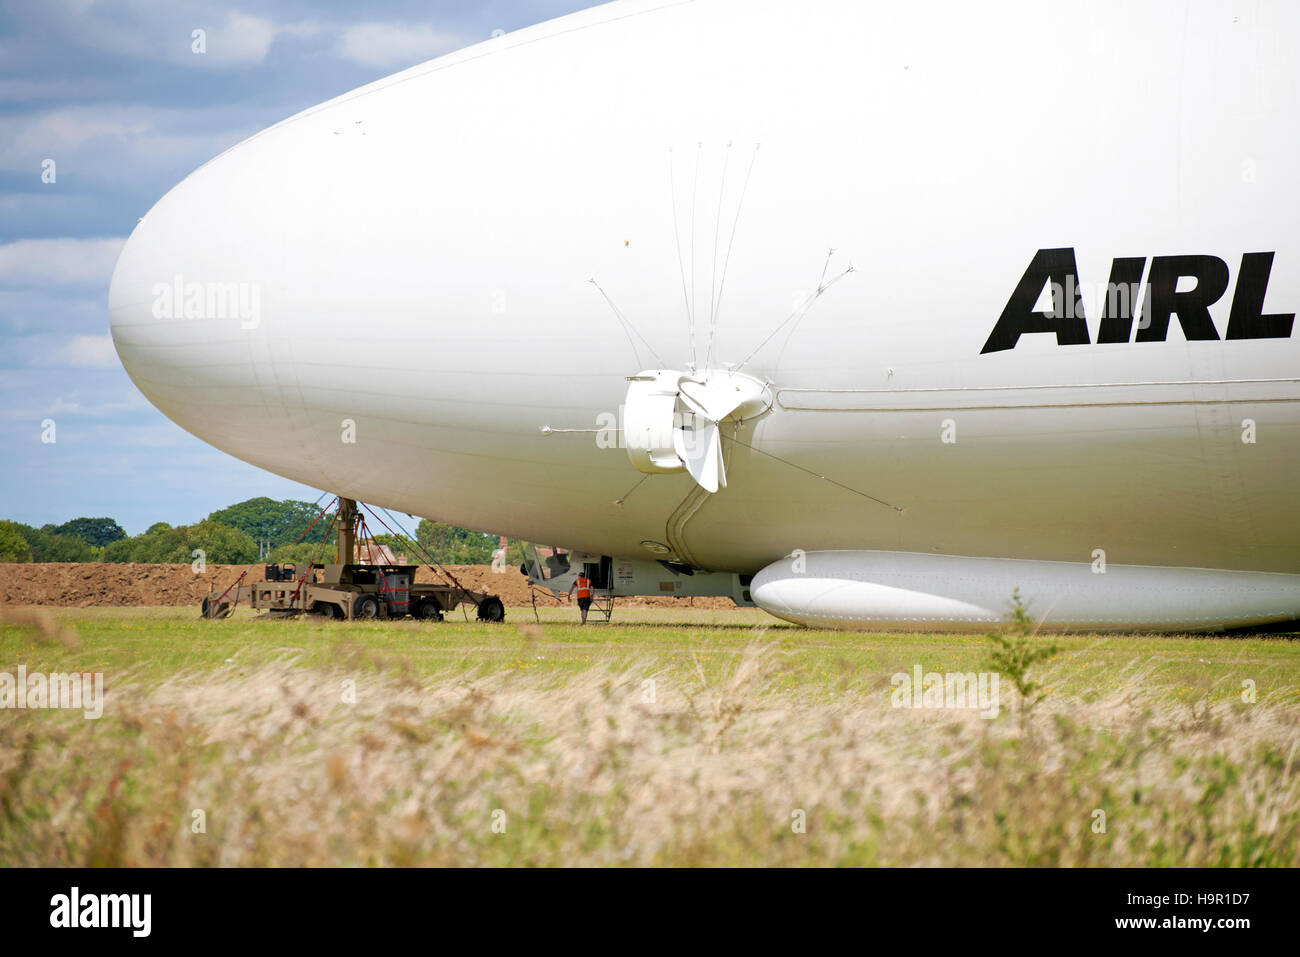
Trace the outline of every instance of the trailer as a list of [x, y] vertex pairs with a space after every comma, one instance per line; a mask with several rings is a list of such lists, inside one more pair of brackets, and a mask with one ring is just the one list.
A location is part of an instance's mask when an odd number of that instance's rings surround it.
[[202, 601], [201, 612], [204, 618], [225, 618], [240, 604], [278, 616], [315, 615], [342, 621], [411, 618], [428, 621], [440, 621], [449, 612], [462, 605], [473, 606], [479, 621], [498, 622], [504, 620], [504, 605], [498, 597], [452, 585], [412, 583], [417, 565], [316, 564], [300, 577], [293, 573], [284, 576], [279, 566], [267, 565], [267, 580], [248, 584], [238, 584], [221, 595], [211, 594]]
[[[219, 596], [213, 589], [200, 605], [202, 618], [227, 618], [241, 602], [275, 616], [315, 615], [342, 621], [413, 618], [418, 620], [439, 621], [457, 607], [474, 605], [477, 620], [492, 622], [504, 621], [505, 611], [500, 597], [465, 588], [453, 579], [451, 584], [415, 583], [416, 564], [363, 564], [351, 560], [327, 564], [312, 563], [301, 570], [293, 563], [273, 563], [265, 565], [263, 582], [244, 583], [246, 572]], [[357, 512], [355, 501], [340, 498], [338, 557], [355, 558]]]

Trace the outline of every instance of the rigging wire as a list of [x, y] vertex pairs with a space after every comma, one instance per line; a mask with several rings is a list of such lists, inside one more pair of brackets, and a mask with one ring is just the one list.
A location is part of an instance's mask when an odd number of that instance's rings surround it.
[[706, 354], [706, 366], [710, 363], [714, 332], [715, 311], [714, 307], [716, 294], [715, 289], [717, 273], [717, 259], [718, 243], [725, 191], [725, 187], [732, 143], [728, 141], [724, 155], [724, 160], [720, 182], [719, 196], [715, 216], [715, 228], [710, 281], [710, 304], [709, 308], [710, 330], [709, 345]]
[[633, 486], [619, 498], [612, 503], [617, 506], [622, 506], [627, 499], [649, 478], [648, 472]]
[[650, 344], [618, 307], [593, 276], [587, 279], [600, 293], [609, 305], [623, 326], [639, 367], [641, 367], [641, 362], [638, 351], [632, 339], [632, 333], [636, 335], [658, 362], [661, 368], [667, 366], [662, 359]]
[[[293, 594], [290, 600], [290, 607], [297, 602], [302, 590], [302, 586], [317, 564], [316, 559], [320, 554], [323, 548], [329, 544], [329, 535], [335, 528], [339, 517], [337, 511], [331, 516], [331, 521], [321, 542], [317, 546], [312, 555], [303, 574], [298, 580]], [[339, 500], [335, 497], [327, 507], [327, 509]], [[299, 537], [299, 540], [307, 534], [311, 526]], [[341, 558], [344, 556], [335, 556]]]
[[[392, 515], [387, 509], [379, 507], [397, 527], [420, 555], [426, 559], [426, 564], [433, 570], [442, 574], [467, 595], [477, 607], [481, 604], [472, 591], [466, 588], [459, 581], [452, 573], [434, 559], [419, 543]], [[397, 535], [365, 502], [358, 502], [364, 508], [392, 534]]]
[[685, 272], [682, 258], [675, 189], [675, 171], [671, 147], [669, 153], [670, 194], [672, 204], [674, 237], [688, 327], [688, 337], [690, 344], [692, 369], [696, 363], [696, 358], [693, 315], [687, 290]]
[[[851, 263], [839, 274], [830, 280], [819, 282], [816, 292], [798, 307], [784, 320], [776, 327], [737, 365], [733, 371], [738, 371], [742, 368], [769, 342], [788, 324], [793, 320], [800, 320], [811, 308], [814, 303], [829, 289], [850, 273], [855, 272], [855, 267]], [[828, 266], [830, 256], [826, 259]], [[823, 277], [826, 272], [824, 266]]]
[[802, 466], [769, 452], [744, 442], [739, 439], [721, 432], [719, 437], [763, 455], [857, 495], [900, 513], [904, 511], [903, 507], [898, 506], [847, 485], [820, 473]]
[[710, 318], [710, 337], [708, 353], [706, 357], [706, 365], [710, 360], [713, 343], [713, 331], [715, 327], [717, 315], [720, 311], [724, 287], [730, 259], [739, 220], [744, 203], [751, 175], [761, 144], [756, 143], [746, 173], [731, 230], [721, 278], [718, 287], [717, 301], [715, 309]]
[[691, 289], [690, 296], [691, 326], [693, 335], [695, 313], [696, 281], [695, 272], [696, 261], [695, 250], [696, 228], [696, 216], [700, 159], [702, 148], [702, 142], [697, 142], [692, 198], [691, 233], [691, 248], [690, 257], [692, 265], [691, 272]]

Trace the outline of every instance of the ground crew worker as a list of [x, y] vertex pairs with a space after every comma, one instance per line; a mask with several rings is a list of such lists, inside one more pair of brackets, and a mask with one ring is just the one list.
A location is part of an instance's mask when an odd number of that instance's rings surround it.
[[591, 581], [585, 576], [585, 572], [580, 572], [570, 588], [569, 592], [571, 596], [576, 588], [577, 592], [577, 600], [581, 615], [581, 624], [585, 625], [592, 599]]

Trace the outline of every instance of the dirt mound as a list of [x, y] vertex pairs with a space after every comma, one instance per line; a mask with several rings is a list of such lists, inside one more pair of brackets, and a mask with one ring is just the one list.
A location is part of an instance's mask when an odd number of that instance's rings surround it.
[[[203, 574], [195, 575], [189, 564], [44, 563], [34, 564], [0, 563], [0, 604], [10, 605], [101, 606], [195, 605], [209, 593], [210, 585], [222, 590], [234, 582], [245, 569], [241, 566], [209, 565]], [[245, 581], [262, 579], [260, 565], [250, 572]]]
[[[264, 564], [250, 566], [208, 565], [204, 573], [196, 575], [188, 564], [44, 563], [0, 563], [0, 605], [44, 605], [69, 607], [122, 606], [196, 605], [212, 590], [223, 592], [247, 569], [246, 583], [263, 580]], [[494, 574], [489, 566], [449, 566], [449, 570], [465, 588], [497, 595], [507, 607], [530, 605], [530, 590], [527, 580], [516, 568]], [[734, 604], [727, 598], [681, 598], [651, 596], [619, 599], [621, 607], [693, 607], [711, 609], [734, 608]], [[426, 567], [417, 571], [417, 583], [444, 581]], [[540, 607], [557, 604], [549, 593], [539, 590], [537, 599]]]

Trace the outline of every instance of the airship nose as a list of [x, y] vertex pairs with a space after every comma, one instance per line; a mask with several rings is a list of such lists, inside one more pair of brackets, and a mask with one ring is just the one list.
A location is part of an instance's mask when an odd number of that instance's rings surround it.
[[232, 150], [196, 171], [162, 198], [138, 223], [119, 256], [109, 291], [109, 312], [114, 345], [127, 372], [150, 401], [178, 424], [212, 444], [248, 459], [250, 436], [240, 410], [264, 410], [277, 393], [283, 369], [274, 361], [272, 303], [283, 280], [286, 208], [292, 196], [274, 195], [280, 179], [266, 152], [253, 141]]

